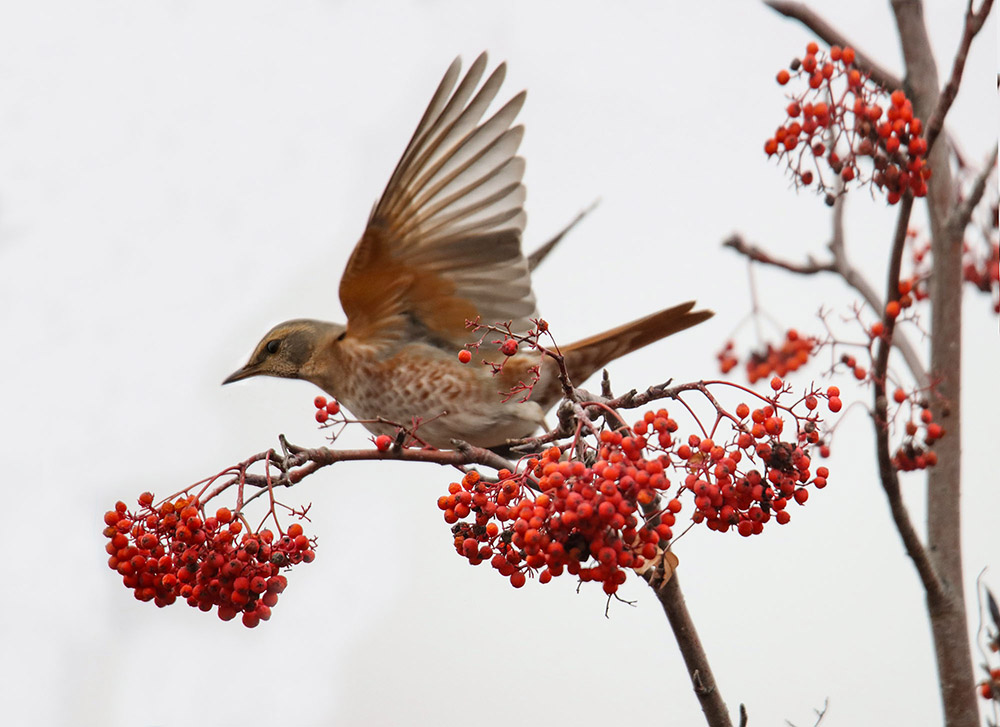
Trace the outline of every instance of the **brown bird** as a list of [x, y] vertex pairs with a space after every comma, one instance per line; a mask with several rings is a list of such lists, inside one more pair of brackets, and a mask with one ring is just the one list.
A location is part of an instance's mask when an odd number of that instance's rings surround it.
[[[510, 322], [511, 331], [527, 332], [537, 316], [527, 262], [520, 247], [525, 218], [524, 160], [516, 154], [525, 129], [511, 125], [526, 99], [523, 90], [485, 121], [480, 120], [500, 89], [507, 68], [501, 63], [476, 91], [486, 66], [486, 53], [479, 56], [459, 83], [460, 58], [452, 62], [417, 127], [347, 264], [338, 290], [348, 325], [299, 318], [279, 324], [264, 335], [245, 366], [228, 377], [225, 384], [260, 375], [310, 380], [341, 403], [372, 432], [390, 434], [397, 430], [385, 420], [410, 427], [425, 444], [448, 449], [456, 438], [483, 447], [495, 447], [532, 434], [562, 394], [554, 362], [546, 357], [528, 401], [502, 401], [501, 393], [522, 381], [529, 384], [541, 354], [526, 348], [507, 359], [499, 376], [484, 362], [506, 358], [487, 342], [468, 365], [459, 362], [458, 351], [483, 335], [471, 332], [466, 322], [478, 319], [485, 324]], [[692, 310], [694, 301], [678, 305], [561, 348], [570, 378], [576, 385], [616, 358], [708, 319], [713, 312]]]

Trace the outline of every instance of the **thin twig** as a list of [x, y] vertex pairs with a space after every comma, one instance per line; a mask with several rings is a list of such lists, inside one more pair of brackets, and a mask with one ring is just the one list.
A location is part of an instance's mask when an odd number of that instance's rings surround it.
[[[874, 387], [873, 419], [876, 439], [880, 480], [888, 500], [892, 516], [908, 554], [914, 563], [929, 600], [941, 598], [943, 592], [940, 580], [914, 527], [902, 498], [897, 470], [893, 464], [889, 441], [887, 382], [888, 359], [895, 326], [895, 318], [884, 313], [885, 335], [879, 339], [871, 375]], [[898, 301], [900, 268], [908, 224], [913, 205], [913, 197], [908, 192], [901, 201], [891, 253], [886, 286], [888, 302]]]
[[988, 180], [995, 170], [998, 157], [998, 147], [995, 143], [990, 159], [977, 176], [976, 180], [967, 197], [953, 210], [946, 223], [946, 227], [949, 235], [956, 239], [962, 235], [982, 197], [985, 191]]
[[[838, 217], [842, 212], [842, 197], [834, 205], [834, 234], [829, 246], [833, 261], [821, 263], [810, 257], [806, 263], [797, 263], [777, 258], [757, 246], [748, 243], [740, 236], [735, 234], [723, 241], [723, 246], [731, 248], [753, 261], [779, 268], [798, 274], [809, 275], [825, 272], [831, 272], [837, 274], [851, 287], [858, 292], [871, 308], [881, 314], [884, 310], [884, 304], [873, 285], [867, 281], [859, 269], [852, 265], [848, 259], [843, 241], [842, 222]], [[893, 344], [903, 357], [919, 387], [924, 388], [929, 384], [929, 378], [917, 351], [906, 336], [898, 332], [893, 340]]]
[[981, 29], [991, 10], [993, 0], [984, 0], [978, 12], [973, 9], [973, 1], [969, 0], [966, 15], [962, 38], [955, 56], [950, 77], [944, 88], [940, 92], [935, 107], [928, 120], [925, 135], [928, 153], [943, 128], [944, 120], [956, 97], [959, 89], [967, 57], [972, 41]]

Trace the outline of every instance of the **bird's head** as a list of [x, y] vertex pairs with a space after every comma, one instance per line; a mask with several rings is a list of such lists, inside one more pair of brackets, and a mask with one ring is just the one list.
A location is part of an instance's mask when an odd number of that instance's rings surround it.
[[225, 379], [223, 385], [255, 376], [270, 376], [313, 380], [315, 367], [313, 359], [316, 353], [327, 350], [343, 338], [346, 330], [342, 325], [307, 319], [296, 319], [276, 325], [260, 340], [246, 365]]

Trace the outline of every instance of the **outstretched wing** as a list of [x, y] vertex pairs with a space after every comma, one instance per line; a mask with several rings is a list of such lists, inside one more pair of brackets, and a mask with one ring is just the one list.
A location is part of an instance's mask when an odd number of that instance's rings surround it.
[[456, 87], [462, 63], [456, 58], [447, 71], [400, 160], [349, 261], [340, 285], [340, 298], [348, 320], [348, 333], [376, 344], [416, 336], [443, 347], [457, 348], [472, 338], [464, 323], [478, 317], [485, 323], [512, 320], [514, 330], [527, 330], [536, 313], [527, 263], [521, 251], [521, 236], [525, 225], [523, 173], [525, 160], [515, 155], [523, 135], [523, 126], [511, 126], [526, 97], [521, 91], [486, 121], [480, 120], [500, 89], [507, 67], [501, 63], [476, 91], [486, 65], [486, 53], [479, 56]]

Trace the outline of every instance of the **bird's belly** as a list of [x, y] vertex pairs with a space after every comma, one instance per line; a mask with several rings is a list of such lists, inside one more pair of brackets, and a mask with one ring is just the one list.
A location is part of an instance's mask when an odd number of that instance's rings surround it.
[[478, 446], [491, 447], [532, 434], [542, 422], [544, 412], [536, 402], [521, 402], [516, 398], [504, 404], [499, 391], [500, 383], [482, 363], [461, 364], [456, 358], [424, 344], [405, 347], [385, 360], [360, 362], [350, 367], [352, 374], [341, 379], [334, 394], [344, 406], [372, 432], [392, 434], [396, 425], [408, 428], [423, 442], [439, 448], [451, 448], [453, 438]]

